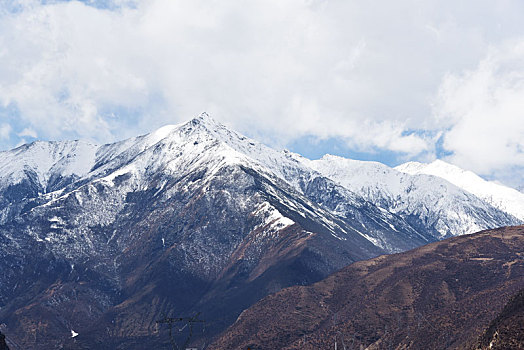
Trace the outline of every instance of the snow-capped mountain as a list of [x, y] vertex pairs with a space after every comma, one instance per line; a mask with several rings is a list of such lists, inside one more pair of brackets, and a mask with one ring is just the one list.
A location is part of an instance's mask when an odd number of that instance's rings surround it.
[[[425, 175], [412, 176], [396, 171], [395, 176], [374, 171], [366, 175], [379, 183], [399, 183], [397, 190], [389, 195], [371, 196], [322, 169], [318, 165], [290, 152], [279, 152], [232, 131], [204, 114], [188, 122], [164, 127], [149, 134], [102, 146], [77, 141], [63, 142], [36, 142], [0, 154], [0, 317], [17, 341], [28, 349], [71, 347], [71, 329], [78, 333], [73, 343], [89, 348], [144, 348], [137, 339], [145, 339], [154, 348], [171, 348], [168, 333], [156, 334], [156, 319], [200, 311], [209, 320], [207, 331], [210, 337], [234, 321], [241, 311], [266, 295], [291, 285], [312, 283], [352, 262], [387, 253], [403, 251], [434, 241], [461, 224], [450, 215], [439, 221], [445, 205], [458, 199], [463, 206], [451, 207], [467, 217], [465, 224], [485, 228], [512, 224], [516, 219], [439, 178]], [[418, 190], [404, 188], [407, 177], [420, 178], [425, 191], [404, 205], [404, 194]], [[392, 184], [376, 191], [386, 191]]]
[[[337, 185], [296, 159], [288, 152], [279, 152], [228, 129], [215, 121], [205, 113], [186, 124], [167, 126], [148, 134], [113, 144], [96, 146], [79, 142], [51, 143], [38, 142], [4, 153], [4, 159], [17, 158], [18, 162], [8, 162], [5, 173], [13, 186], [25, 185], [32, 190], [30, 194], [22, 196], [20, 200], [32, 202], [29, 206], [48, 205], [72, 196], [83, 202], [81, 192], [97, 184], [111, 189], [125, 177], [125, 186], [119, 186], [120, 195], [113, 195], [112, 199], [123, 198], [123, 194], [148, 188], [152, 178], [161, 174], [165, 177], [178, 178], [206, 170], [206, 178], [211, 180], [216, 172], [225, 166], [245, 166], [278, 182], [279, 186], [303, 196], [321, 205], [340, 220], [351, 221], [350, 225], [364, 238], [388, 252], [401, 251], [431, 240], [417, 232], [401, 219], [374, 207], [352, 192]], [[118, 205], [114, 202], [102, 213], [113, 213], [88, 219], [92, 222], [106, 223], [112, 220], [124, 202], [120, 200]], [[316, 217], [318, 213], [306, 208], [300, 208], [302, 217]], [[330, 219], [321, 218], [331, 230], [342, 229]], [[164, 197], [169, 198], [173, 194], [167, 190]], [[47, 156], [39, 154], [48, 152]]]
[[[0, 154], [1, 159], [5, 159], [0, 198], [6, 205], [0, 232], [0, 316], [10, 334], [27, 349], [68, 347], [72, 328], [78, 335], [75, 342], [89, 348], [144, 348], [136, 340], [143, 336], [155, 348], [170, 348], [168, 333], [155, 334], [156, 321], [164, 315], [200, 313], [211, 320], [206, 329], [211, 336], [233, 322], [242, 310], [269, 293], [291, 285], [312, 283], [354, 261], [389, 252], [409, 249], [431, 240], [416, 231], [400, 217], [383, 212], [358, 196], [297, 161], [286, 153], [278, 152], [225, 128], [204, 114], [186, 123], [162, 128], [152, 133], [112, 144], [97, 146], [77, 142], [35, 143]], [[82, 338], [90, 333], [101, 337]]]
[[524, 221], [524, 194], [515, 189], [490, 181], [485, 180], [471, 171], [464, 170], [454, 165], [445, 162], [441, 160], [436, 160], [431, 163], [427, 164], [416, 162], [409, 162], [395, 167], [396, 170], [409, 174], [424, 174], [436, 176], [446, 180], [455, 185], [473, 194], [481, 199], [497, 208], [510, 214]]
[[302, 160], [307, 164], [325, 176], [360, 195], [385, 210], [400, 215], [419, 230], [432, 232], [438, 240], [450, 236], [476, 232], [486, 228], [520, 224], [519, 220], [511, 216], [518, 208], [513, 206], [511, 211], [475, 195], [438, 176], [414, 172], [412, 176], [409, 172], [399, 171], [406, 167], [391, 168], [381, 163], [375, 162], [353, 160], [331, 155], [327, 155], [320, 159], [312, 161]]

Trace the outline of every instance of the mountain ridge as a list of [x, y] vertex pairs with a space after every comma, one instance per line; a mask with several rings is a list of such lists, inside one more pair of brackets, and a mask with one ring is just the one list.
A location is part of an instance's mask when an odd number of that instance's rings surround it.
[[[374, 162], [353, 160], [331, 155], [327, 155], [320, 159], [312, 161], [302, 158], [302, 161], [332, 180], [360, 195], [371, 202], [386, 210], [400, 215], [408, 220], [415, 219], [419, 221], [432, 223], [433, 234], [437, 239], [474, 232], [490, 227], [491, 213], [502, 210], [485, 201], [438, 176], [426, 174], [410, 174], [387, 166], [378, 162]], [[503, 217], [497, 226], [517, 224], [522, 222], [507, 212], [505, 216], [498, 213]], [[421, 223], [414, 222], [415, 226]]]
[[515, 189], [490, 181], [486, 181], [474, 173], [438, 159], [428, 164], [414, 162], [410, 162], [402, 164], [393, 169], [412, 175], [421, 174], [433, 175], [442, 178], [471, 193], [483, 200], [502, 210], [507, 212], [521, 220], [524, 220], [524, 194]]
[[[326, 176], [347, 189], [345, 200], [355, 205], [363, 198], [377, 205], [384, 197], [373, 198], [347, 180], [357, 178], [348, 173], [344, 182], [340, 177], [331, 178], [329, 171], [322, 173], [320, 163], [327, 160], [332, 162], [353, 162], [362, 168], [377, 167], [388, 170], [390, 176], [399, 174], [395, 171], [403, 167], [390, 168], [380, 163], [357, 161], [327, 155], [320, 160], [312, 161], [302, 157], [298, 157], [289, 152], [278, 152], [262, 144], [231, 131], [204, 113], [187, 123], [165, 126], [151, 133], [111, 144], [98, 146], [78, 141], [48, 143], [64, 148], [70, 145], [84, 145], [83, 155], [87, 154], [93, 157], [78, 161], [79, 155], [69, 153], [57, 162], [48, 167], [48, 172], [54, 168], [59, 171], [54, 174], [47, 174], [41, 169], [30, 168], [36, 175], [27, 174], [27, 166], [10, 172], [4, 170], [4, 174], [20, 173], [26, 176], [32, 183], [34, 195], [43, 192], [52, 198], [67, 185], [80, 180], [86, 182], [103, 179], [112, 180], [126, 171], [133, 173], [134, 169], [125, 169], [126, 164], [138, 159], [142, 153], [161, 143], [181, 143], [183, 137], [191, 137], [190, 133], [196, 133], [195, 144], [206, 135], [225, 145], [221, 152], [224, 161], [239, 162], [244, 161], [260, 167], [256, 170], [269, 172], [290, 184], [298, 191], [304, 193], [308, 183], [321, 175]], [[445, 237], [447, 231], [455, 234], [468, 233], [489, 227], [484, 221], [479, 223], [469, 222], [466, 226], [471, 226], [462, 232], [455, 227], [447, 230], [445, 226], [435, 230]], [[157, 167], [161, 164], [169, 171], [169, 161], [158, 156], [153, 162], [141, 158], [137, 168]], [[480, 208], [479, 200], [493, 206], [492, 201], [485, 201], [474, 194], [476, 198], [465, 198], [470, 203], [476, 202], [475, 207]], [[512, 216], [519, 211], [520, 205], [524, 206], [524, 195], [522, 195], [523, 203], [518, 202], [517, 207], [505, 212]], [[187, 146], [183, 151], [194, 157], [201, 151], [197, 147], [192, 150]], [[507, 218], [497, 224], [497, 226], [520, 223], [518, 221]], [[380, 191], [382, 195], [399, 197], [399, 193], [388, 194], [382, 187], [373, 191]], [[54, 194], [48, 191], [48, 177], [56, 179], [50, 188]], [[0, 152], [0, 160], [8, 158], [10, 151]], [[386, 210], [394, 213], [399, 210], [390, 205]], [[367, 176], [378, 184], [386, 178], [373, 179], [373, 176]], [[451, 188], [447, 182], [440, 182], [440, 186]], [[436, 212], [444, 209], [435, 208], [427, 210]], [[46, 143], [38, 142], [28, 146], [42, 145]], [[6, 182], [5, 175], [0, 180], [0, 184]], [[464, 192], [456, 193], [464, 198]], [[62, 152], [54, 149], [53, 154]], [[406, 216], [413, 214], [408, 210]], [[354, 165], [349, 171], [355, 171]], [[420, 200], [414, 204], [420, 206]], [[111, 173], [113, 177], [105, 177]], [[485, 212], [491, 208], [483, 208]], [[431, 201], [424, 199], [426, 203]], [[120, 172], [115, 171], [120, 168]]]

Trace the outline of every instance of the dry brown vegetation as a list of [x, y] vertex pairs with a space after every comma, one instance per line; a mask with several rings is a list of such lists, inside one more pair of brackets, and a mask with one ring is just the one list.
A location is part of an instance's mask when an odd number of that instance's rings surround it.
[[[520, 226], [486, 231], [431, 244], [405, 253], [385, 256], [352, 264], [322, 281], [310, 286], [291, 287], [265, 298], [244, 312], [237, 321], [211, 348], [217, 349], [332, 349], [336, 338], [340, 350], [345, 345], [347, 349], [460, 349], [471, 348], [478, 338], [503, 309], [509, 299], [524, 287], [524, 226]], [[519, 332], [511, 328], [517, 321], [522, 329], [522, 313], [506, 317], [504, 322], [496, 323], [498, 332]], [[486, 339], [493, 336], [496, 330], [486, 335]]]

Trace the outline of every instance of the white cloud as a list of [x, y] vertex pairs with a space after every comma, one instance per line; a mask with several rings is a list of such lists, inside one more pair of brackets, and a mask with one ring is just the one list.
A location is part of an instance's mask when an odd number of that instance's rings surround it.
[[9, 124], [5, 123], [4, 124], [0, 124], [0, 140], [9, 139], [12, 128]]
[[[436, 92], [443, 75], [447, 72], [452, 76], [476, 66], [488, 48], [514, 36], [524, 35], [524, 4], [518, 0], [492, 3], [488, 0], [444, 3], [434, 0], [421, 2], [412, 0], [363, 2], [336, 0], [282, 1], [253, 0], [246, 4], [233, 1], [176, 0], [112, 1], [110, 9], [98, 8], [74, 1], [44, 4], [30, 0], [17, 4], [17, 11], [0, 10], [0, 106], [17, 106], [21, 124], [45, 138], [80, 137], [105, 142], [147, 131], [167, 123], [180, 122], [204, 110], [232, 127], [281, 145], [307, 134], [321, 138], [338, 137], [355, 149], [399, 152], [411, 157], [433, 152], [435, 139], [409, 130], [436, 131], [456, 125], [454, 133], [460, 130], [457, 120], [431, 118], [432, 109], [429, 102]], [[452, 132], [446, 135], [446, 148], [466, 147], [452, 144]]]
[[524, 40], [518, 42], [513, 41], [499, 48], [493, 48], [488, 56], [482, 60], [476, 69], [467, 71], [459, 75], [448, 75], [444, 80], [440, 89], [439, 99], [435, 107], [436, 117], [448, 131], [444, 135], [443, 148], [454, 153], [449, 158], [454, 162], [484, 174], [502, 174], [524, 168]]
[[21, 131], [22, 132], [17, 133], [17, 136], [22, 137], [26, 137], [37, 138], [38, 135], [37, 135], [36, 131], [30, 128], [26, 128]]

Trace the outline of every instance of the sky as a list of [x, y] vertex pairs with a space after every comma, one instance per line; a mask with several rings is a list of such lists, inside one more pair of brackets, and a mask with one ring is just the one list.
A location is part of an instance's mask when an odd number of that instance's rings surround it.
[[149, 132], [164, 125], [183, 122], [205, 111], [225, 125], [276, 148], [286, 148], [313, 159], [329, 153], [356, 159], [377, 160], [392, 166], [411, 160], [427, 162], [439, 158], [494, 180], [516, 187], [524, 184], [524, 1], [366, 0], [254, 0], [250, 1], [208, 0], [112, 0], [74, 1], [0, 0], [0, 151], [37, 139], [48, 140], [83, 139], [97, 143], [106, 143]]

